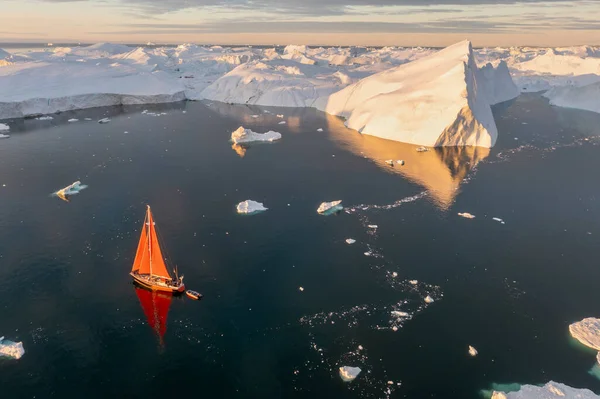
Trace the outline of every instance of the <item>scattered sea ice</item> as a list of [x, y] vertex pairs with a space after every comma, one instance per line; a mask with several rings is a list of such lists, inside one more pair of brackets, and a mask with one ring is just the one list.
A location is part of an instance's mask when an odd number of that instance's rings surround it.
[[269, 208], [264, 207], [263, 203], [261, 203], [251, 200], [245, 200], [247, 201], [240, 202], [237, 206], [237, 212], [241, 214], [252, 214], [265, 211]]
[[428, 295], [424, 300], [425, 302], [429, 304], [429, 303], [433, 303], [434, 301], [434, 299], [430, 296]]
[[339, 368], [339, 374], [343, 381], [346, 382], [350, 382], [354, 380], [361, 372], [362, 370], [358, 367], [343, 366]]
[[342, 201], [343, 200], [335, 200], [337, 201], [325, 202], [321, 203], [317, 210], [318, 214], [324, 214], [329, 212], [333, 212], [340, 209], [339, 208]]
[[478, 352], [473, 346], [469, 346], [468, 349], [468, 353], [473, 357], [477, 355], [478, 353]]
[[15, 342], [3, 339], [5, 338], [0, 336], [0, 356], [9, 357], [16, 359], [20, 359], [25, 352], [23, 347], [22, 342]]
[[98, 123], [102, 124], [107, 123], [111, 122], [110, 121], [110, 119], [108, 118], [103, 118], [99, 120]]
[[6, 124], [0, 123], [0, 131], [7, 131], [9, 130], [9, 126]]
[[348, 244], [353, 244], [357, 241], [351, 238], [349, 238], [344, 241]]
[[409, 313], [400, 311], [391, 311], [391, 315], [394, 317], [400, 318], [403, 317], [408, 317], [410, 316]]
[[471, 219], [475, 218], [475, 215], [471, 214], [467, 212], [463, 212], [465, 213], [458, 213], [458, 215], [464, 218]]

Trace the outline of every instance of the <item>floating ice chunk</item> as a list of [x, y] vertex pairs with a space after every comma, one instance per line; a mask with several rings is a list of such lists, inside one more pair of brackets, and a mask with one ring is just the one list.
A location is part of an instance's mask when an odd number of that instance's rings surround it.
[[318, 128], [317, 131], [318, 132], [323, 132], [323, 129], [322, 128]]
[[397, 318], [408, 317], [410, 316], [409, 313], [400, 311], [391, 311], [391, 314], [392, 316]]
[[0, 133], [0, 139], [4, 138], [8, 138], [11, 136], [9, 135], [8, 135]]
[[285, 125], [286, 123], [286, 121], [282, 121], [277, 124], [281, 125]]
[[393, 272], [392, 275], [393, 278], [395, 278], [399, 275], [398, 274], [397, 272]]
[[397, 326], [393, 326], [392, 329], [394, 332], [398, 331], [398, 327]]
[[97, 122], [101, 124], [108, 123], [110, 122], [110, 119], [108, 118], [105, 118], [101, 119]]
[[425, 302], [429, 304], [429, 303], [433, 303], [434, 301], [434, 299], [430, 296], [428, 295], [424, 300]]
[[378, 225], [368, 225], [368, 228], [375, 229], [379, 228], [378, 227]]
[[572, 337], [576, 339], [581, 343], [596, 350], [600, 351], [600, 319], [592, 318], [587, 318], [579, 322], [574, 323], [569, 326], [569, 330]]
[[365, 252], [364, 251], [364, 255], [366, 256], [370, 256], [373, 254], [369, 251]]
[[25, 353], [22, 342], [15, 342], [3, 339], [5, 338], [0, 336], [0, 356], [9, 357], [16, 359], [20, 359], [23, 355]]
[[397, 163], [401, 165], [402, 167], [405, 163], [405, 162], [404, 160], [397, 160]]
[[599, 366], [600, 364], [600, 352], [598, 352], [597, 357], [597, 362]]
[[73, 118], [71, 119], [69, 119], [68, 122], [78, 122], [79, 120], [80, 119]]
[[283, 118], [285, 116], [281, 114], [279, 114], [275, 115], [279, 118]]
[[563, 384], [550, 381], [545, 386], [525, 385], [521, 386], [520, 391], [506, 393], [502, 392], [494, 391], [492, 395], [491, 399], [549, 399], [553, 398], [576, 399], [598, 399], [600, 397], [587, 389], [581, 389], [573, 388]]
[[325, 202], [321, 203], [317, 210], [318, 214], [324, 214], [330, 212], [334, 212], [341, 209], [340, 205], [342, 201], [343, 200], [335, 200], [337, 201]]
[[258, 115], [251, 115], [252, 118], [257, 118], [260, 116]]
[[144, 110], [143, 109], [142, 114], [147, 114], [148, 112], [147, 108], [146, 110]]
[[358, 348], [358, 350], [363, 350], [364, 349], [362, 345], [359, 345]]
[[418, 284], [418, 280], [411, 280], [408, 282], [412, 285], [416, 285]]
[[272, 130], [262, 134], [258, 133], [240, 126], [237, 130], [232, 133], [231, 137], [231, 141], [236, 144], [240, 143], [257, 142], [272, 142], [281, 139], [281, 134]]
[[419, 147], [415, 150], [418, 152], [426, 152], [430, 150], [426, 147], [422, 146]]
[[6, 124], [0, 123], [0, 131], [8, 131], [10, 129], [8, 125]]
[[304, 290], [304, 288], [300, 286], [299, 289], [299, 291], [303, 292]]
[[92, 121], [92, 118], [84, 118], [85, 121]]
[[351, 238], [349, 238], [344, 241], [348, 244], [353, 244], [357, 241]]
[[502, 223], [500, 224], [505, 224], [505, 223], [501, 218], [493, 217], [492, 219], [495, 221]]
[[350, 382], [354, 380], [361, 372], [362, 370], [358, 367], [343, 366], [339, 368], [339, 374], [343, 381], [346, 382]]
[[394, 166], [394, 160], [386, 160], [385, 163], [391, 166]]
[[77, 194], [84, 189], [88, 187], [87, 185], [83, 185], [80, 181], [76, 181], [70, 185], [62, 189], [61, 189], [53, 194], [57, 196], [63, 200], [69, 202], [69, 196]]
[[458, 213], [458, 215], [464, 218], [471, 219], [475, 218], [475, 215], [471, 214], [467, 212], [463, 212], [465, 213]]
[[247, 201], [240, 202], [237, 206], [237, 212], [241, 214], [252, 214], [265, 211], [269, 208], [264, 207], [263, 203], [261, 203], [251, 200], [245, 200]]
[[34, 119], [42, 121], [49, 120], [53, 120], [53, 117], [51, 116], [42, 116]]
[[468, 349], [468, 354], [469, 352], [470, 356], [474, 356], [473, 357], [477, 355], [478, 353], [478, 352], [473, 346], [469, 346]]

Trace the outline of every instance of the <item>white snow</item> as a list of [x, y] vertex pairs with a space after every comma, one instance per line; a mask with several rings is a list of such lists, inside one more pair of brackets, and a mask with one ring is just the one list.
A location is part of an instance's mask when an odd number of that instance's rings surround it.
[[569, 330], [572, 337], [578, 340], [582, 344], [594, 349], [600, 351], [600, 319], [590, 317], [578, 322], [573, 323], [569, 326]]
[[339, 368], [339, 374], [343, 381], [346, 382], [350, 382], [354, 380], [361, 372], [362, 371], [359, 367], [343, 366]]
[[478, 352], [473, 346], [469, 346], [468, 348], [468, 352], [470, 356], [474, 357], [477, 356]]
[[0, 123], [0, 131], [8, 131], [10, 129], [8, 125], [6, 124]]
[[254, 142], [270, 142], [278, 140], [282, 137], [280, 133], [273, 131], [269, 131], [263, 134], [254, 132], [249, 129], [245, 129], [244, 127], [240, 127], [235, 131], [231, 134], [231, 140], [234, 144]]
[[321, 203], [317, 210], [318, 213], [322, 214], [327, 212], [328, 211], [333, 210], [338, 207], [341, 204], [342, 200], [335, 200], [337, 201], [325, 202]]
[[[413, 144], [432, 146], [449, 146], [464, 145], [492, 147], [497, 139], [497, 130], [490, 106], [490, 101], [507, 100], [508, 91], [499, 92], [504, 83], [511, 80], [507, 68], [500, 68], [496, 71], [491, 66], [482, 72], [477, 67], [470, 41], [464, 41], [418, 60], [367, 77], [329, 96], [320, 98], [315, 104], [317, 108], [334, 115], [345, 117], [347, 126], [361, 133]], [[488, 80], [499, 84], [486, 88]]]
[[268, 208], [264, 207], [263, 203], [258, 202], [251, 200], [245, 200], [247, 201], [240, 202], [237, 206], [237, 212], [241, 214], [251, 214], [260, 212], [268, 210]]
[[9, 357], [16, 359], [20, 359], [25, 352], [22, 342], [15, 342], [3, 339], [5, 338], [0, 336], [0, 356]]
[[543, 386], [527, 385], [522, 385], [519, 391], [506, 393], [494, 391], [491, 399], [556, 399], [560, 398], [565, 399], [596, 399], [600, 397], [587, 389], [581, 389], [573, 388], [563, 384], [551, 381]]

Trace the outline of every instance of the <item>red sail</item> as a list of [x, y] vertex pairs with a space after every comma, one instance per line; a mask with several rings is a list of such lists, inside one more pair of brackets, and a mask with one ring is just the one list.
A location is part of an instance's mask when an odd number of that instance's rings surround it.
[[133, 266], [131, 271], [141, 274], [148, 274], [156, 276], [171, 280], [171, 277], [166, 266], [158, 240], [154, 221], [149, 206], [147, 212], [144, 222]]
[[150, 212], [150, 208], [148, 208], [148, 215], [150, 235], [151, 245], [151, 274], [155, 276], [159, 276], [168, 279], [172, 279], [167, 269], [162, 253], [155, 228], [155, 224], [152, 213]]
[[147, 319], [148, 323], [155, 333], [159, 338], [161, 343], [166, 332], [167, 322], [167, 317], [172, 297], [171, 295], [155, 291], [151, 291], [141, 288], [135, 287], [135, 290]]

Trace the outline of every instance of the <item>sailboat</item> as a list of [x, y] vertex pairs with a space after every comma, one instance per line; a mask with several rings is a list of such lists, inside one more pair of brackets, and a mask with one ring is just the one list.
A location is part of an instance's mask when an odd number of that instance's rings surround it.
[[174, 270], [175, 277], [173, 278], [166, 266], [157, 235], [155, 223], [151, 211], [150, 206], [148, 206], [134, 262], [130, 274], [137, 283], [152, 290], [159, 291], [164, 291], [174, 293], [180, 293], [185, 290], [185, 286], [183, 282], [183, 277], [178, 275], [177, 269]]

